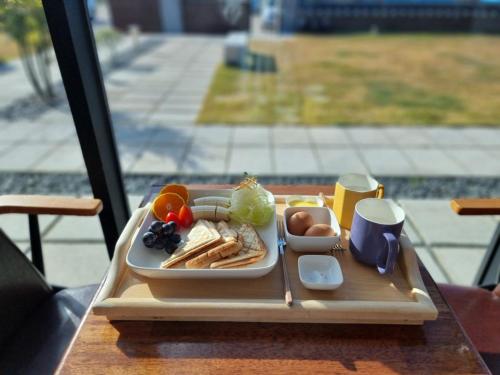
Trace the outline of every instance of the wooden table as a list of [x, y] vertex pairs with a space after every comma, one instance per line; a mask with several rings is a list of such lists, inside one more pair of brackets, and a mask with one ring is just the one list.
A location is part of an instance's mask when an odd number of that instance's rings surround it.
[[[295, 324], [186, 322], [134, 321], [108, 322], [105, 318], [88, 313], [58, 369], [63, 374], [114, 373], [189, 373], [265, 373], [269, 374], [290, 373], [310, 374], [355, 372], [359, 374], [403, 373], [436, 374], [450, 373], [457, 374], [489, 373], [483, 361], [465, 334], [425, 268], [421, 266], [422, 277], [439, 312], [439, 318], [420, 326]], [[275, 194], [304, 194], [331, 193], [331, 186], [265, 186]], [[200, 185], [192, 187], [216, 188], [229, 186]], [[154, 187], [145, 201], [159, 188]]]

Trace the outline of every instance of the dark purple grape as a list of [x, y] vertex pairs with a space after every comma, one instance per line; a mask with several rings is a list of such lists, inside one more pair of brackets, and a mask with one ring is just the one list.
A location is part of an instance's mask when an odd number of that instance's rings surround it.
[[154, 244], [154, 248], [160, 250], [165, 248], [166, 243], [168, 240], [168, 238], [162, 237], [158, 237], [155, 242]]
[[170, 240], [176, 244], [180, 243], [181, 239], [181, 236], [179, 234], [175, 233], [170, 236]]
[[162, 227], [163, 223], [162, 221], [153, 221], [150, 226], [149, 225], [148, 231], [158, 234], [162, 231]]
[[169, 254], [171, 254], [177, 249], [177, 245], [172, 241], [168, 239], [167, 240], [165, 244], [164, 250]]
[[154, 233], [149, 231], [144, 233], [142, 239], [143, 243], [146, 247], [151, 248], [153, 247], [157, 239], [157, 235]]
[[162, 234], [166, 236], [168, 236], [172, 235], [175, 231], [175, 222], [171, 221], [171, 222], [163, 224], [162, 227]]
[[167, 224], [173, 228], [172, 231], [173, 234], [177, 229], [177, 224], [173, 221], [169, 221]]

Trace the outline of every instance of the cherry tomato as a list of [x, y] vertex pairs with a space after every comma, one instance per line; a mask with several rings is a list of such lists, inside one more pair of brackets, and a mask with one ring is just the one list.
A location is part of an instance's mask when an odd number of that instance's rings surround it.
[[181, 221], [179, 217], [175, 212], [172, 211], [168, 213], [165, 218], [165, 222], [167, 223], [173, 220], [178, 228], [181, 226]]
[[187, 228], [191, 226], [193, 222], [193, 215], [191, 210], [189, 206], [185, 205], [183, 205], [180, 210], [178, 215], [180, 222], [183, 227]]

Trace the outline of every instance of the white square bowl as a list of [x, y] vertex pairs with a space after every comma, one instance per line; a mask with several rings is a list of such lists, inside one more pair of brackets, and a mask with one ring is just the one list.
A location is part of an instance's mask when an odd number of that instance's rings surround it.
[[339, 262], [333, 256], [321, 255], [303, 255], [298, 258], [299, 277], [302, 284], [308, 289], [323, 290], [333, 290], [338, 288], [343, 282], [343, 276]]
[[[284, 212], [284, 223], [286, 242], [294, 251], [301, 252], [329, 252], [340, 240], [340, 236], [341, 230], [335, 214], [329, 208], [323, 207], [287, 207]], [[325, 224], [330, 225], [337, 235], [335, 236], [322, 237], [312, 236], [297, 236], [289, 233], [287, 226], [288, 218], [295, 213], [300, 211], [304, 211], [309, 213], [313, 218], [314, 224]]]

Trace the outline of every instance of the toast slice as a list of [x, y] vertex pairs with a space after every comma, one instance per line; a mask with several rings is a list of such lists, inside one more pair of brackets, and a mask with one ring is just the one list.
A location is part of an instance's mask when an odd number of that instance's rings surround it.
[[179, 262], [200, 252], [221, 240], [221, 236], [213, 223], [206, 220], [198, 220], [187, 235], [184, 241], [172, 255], [161, 264], [161, 268], [171, 268]]
[[238, 252], [242, 247], [242, 242], [238, 240], [238, 234], [234, 229], [230, 229], [227, 223], [221, 220], [216, 227], [222, 238], [222, 243], [218, 244], [214, 247], [212, 246], [204, 249], [202, 253], [191, 259], [186, 262], [186, 268], [193, 269], [205, 268], [213, 262], [227, 257]]
[[239, 241], [229, 241], [218, 245], [206, 251], [192, 259], [188, 260], [185, 265], [189, 269], [196, 269], [205, 268], [214, 262], [227, 257], [238, 252], [242, 247], [242, 243]]
[[244, 265], [252, 264], [257, 262], [264, 258], [267, 253], [267, 248], [266, 246], [256, 231], [254, 227], [248, 224], [244, 224], [236, 228], [243, 245], [239, 252], [225, 259], [211, 263], [209, 268], [225, 268], [240, 267]]
[[258, 254], [255, 252], [249, 252], [249, 253], [227, 258], [217, 262], [211, 263], [210, 267], [214, 269], [221, 269], [242, 267], [251, 264], [257, 263], [265, 257], [265, 253], [263, 254]]

